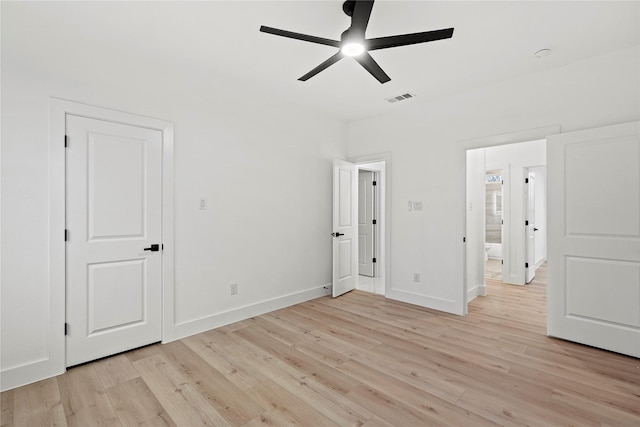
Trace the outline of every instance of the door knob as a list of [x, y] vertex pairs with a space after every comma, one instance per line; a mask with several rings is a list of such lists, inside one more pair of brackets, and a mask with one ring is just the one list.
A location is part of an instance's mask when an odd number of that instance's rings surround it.
[[539, 231], [537, 230], [539, 229], [534, 227], [534, 231]]
[[150, 247], [142, 249], [145, 251], [148, 251], [155, 252], [160, 250], [160, 245], [158, 244], [152, 244]]
[[332, 233], [332, 236], [337, 237], [345, 235], [343, 234], [345, 233], [334, 232], [336, 233]]

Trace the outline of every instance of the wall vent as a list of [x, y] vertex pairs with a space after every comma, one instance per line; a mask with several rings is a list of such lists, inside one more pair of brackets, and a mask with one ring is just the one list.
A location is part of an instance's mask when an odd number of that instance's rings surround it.
[[405, 100], [411, 98], [415, 97], [417, 95], [409, 93], [406, 93], [404, 94], [388, 98], [386, 98], [386, 102], [387, 101], [390, 103], [394, 103]]

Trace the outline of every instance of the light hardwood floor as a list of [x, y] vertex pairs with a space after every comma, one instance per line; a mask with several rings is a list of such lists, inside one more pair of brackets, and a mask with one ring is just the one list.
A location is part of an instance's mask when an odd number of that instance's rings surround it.
[[[545, 337], [545, 286], [539, 280], [525, 287], [489, 283], [488, 296], [472, 301], [468, 317], [451, 316], [355, 290], [337, 299], [321, 298], [164, 345], [154, 345], [70, 369], [64, 375], [2, 393], [2, 426], [137, 426], [227, 426], [291, 425], [314, 426], [474, 426], [497, 425], [520, 426], [640, 426], [640, 360]], [[540, 269], [537, 279], [544, 279], [545, 270]]]

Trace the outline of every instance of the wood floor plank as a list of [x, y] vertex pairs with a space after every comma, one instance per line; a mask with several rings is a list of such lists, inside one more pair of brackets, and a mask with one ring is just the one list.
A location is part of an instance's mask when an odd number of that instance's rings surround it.
[[7, 420], [3, 420], [2, 424], [20, 426], [31, 426], [35, 427], [46, 426], [67, 426], [66, 419], [60, 393], [56, 379], [52, 378], [35, 383], [18, 389], [13, 392], [12, 414]]
[[20, 389], [10, 390], [1, 393], [0, 397], [0, 427], [6, 427], [11, 425], [15, 425], [13, 416], [14, 412], [14, 398], [15, 392]]
[[139, 375], [131, 363], [130, 359], [125, 354], [120, 354], [114, 356], [96, 361], [93, 365], [105, 389], [109, 388], [122, 383], [126, 383], [133, 379], [139, 377]]
[[258, 417], [251, 420], [241, 427], [277, 427], [283, 425], [279, 421], [277, 417], [275, 417], [269, 412], [265, 412]]
[[255, 402], [231, 381], [206, 362], [182, 342], [176, 341], [162, 347], [163, 354], [172, 365], [178, 368], [181, 374], [195, 389], [201, 395], [226, 419], [229, 424], [237, 426], [242, 425], [257, 417], [264, 412], [264, 408]]
[[311, 420], [314, 426], [321, 427], [325, 426], [330, 427], [337, 427], [338, 425], [321, 413], [276, 383], [269, 380], [250, 390], [250, 395], [257, 401], [261, 402], [264, 406], [269, 408], [270, 415], [274, 417], [278, 425], [292, 425], [307, 426]]
[[115, 413], [123, 426], [172, 427], [176, 427], [177, 425], [166, 412], [153, 393], [139, 376], [126, 382], [119, 382], [118, 384], [107, 389], [106, 392], [113, 406]]
[[122, 426], [113, 408], [95, 368], [95, 363], [78, 366], [71, 368], [63, 375], [57, 377], [58, 384], [65, 413], [68, 427], [81, 427], [98, 425], [111, 426]]
[[227, 426], [231, 425], [209, 404], [206, 398], [199, 394], [185, 378], [181, 376], [177, 368], [173, 366], [162, 356], [151, 356], [134, 362], [134, 365], [147, 385], [174, 422], [180, 426]]
[[239, 364], [237, 358], [229, 351], [228, 347], [234, 347], [230, 345], [223, 347], [217, 345], [206, 336], [200, 334], [186, 338], [181, 341], [205, 361], [209, 365], [224, 375], [227, 379], [235, 384], [239, 388], [243, 390], [248, 390], [258, 385], [263, 381], [267, 379], [259, 370], [250, 369], [246, 369]]
[[319, 378], [303, 369], [297, 369], [302, 366], [296, 363], [284, 363], [282, 359], [270, 357], [270, 354], [252, 343], [246, 341], [238, 345], [238, 358], [262, 372], [269, 377], [269, 381], [274, 383], [306, 402], [313, 402], [313, 407], [340, 426], [360, 426], [372, 416], [370, 412], [344, 397], [345, 390], [332, 383], [326, 383], [324, 378]]
[[347, 394], [348, 398], [369, 410], [377, 416], [392, 425], [397, 426], [419, 426], [423, 425], [436, 426], [447, 426], [447, 424], [441, 423], [420, 411], [409, 406], [389, 395], [377, 389], [363, 385], [360, 385]]
[[445, 425], [495, 426], [496, 424], [472, 412], [461, 411], [455, 404], [429, 393], [425, 393], [401, 380], [382, 373], [374, 371], [355, 361], [349, 361], [340, 366], [337, 370], [344, 372], [357, 379], [369, 387], [382, 391], [409, 406], [423, 413], [427, 417]]
[[259, 347], [267, 353], [274, 355], [288, 364], [294, 366], [297, 370], [341, 394], [348, 393], [358, 382], [341, 374], [333, 368], [323, 364], [301, 352], [271, 337], [262, 330], [258, 328], [248, 328], [234, 332], [247, 341]]

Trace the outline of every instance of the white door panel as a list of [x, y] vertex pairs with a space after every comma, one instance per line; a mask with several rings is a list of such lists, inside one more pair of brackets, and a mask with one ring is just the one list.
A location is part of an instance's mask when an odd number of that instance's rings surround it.
[[535, 231], [537, 230], [535, 226], [535, 175], [532, 171], [526, 173], [527, 178], [524, 191], [525, 197], [525, 218], [526, 222], [525, 227], [526, 238], [525, 257], [526, 261], [525, 274], [525, 282], [530, 283], [535, 276], [536, 271], [535, 250]]
[[358, 247], [357, 224], [357, 170], [354, 164], [339, 160], [334, 160], [333, 189], [333, 279], [332, 288], [334, 297], [341, 295], [355, 288], [358, 272]]
[[549, 251], [548, 306], [548, 334], [554, 336], [634, 356], [640, 357], [640, 141], [639, 122], [631, 123], [553, 136], [548, 139]]
[[374, 187], [375, 172], [360, 170], [358, 173], [358, 226], [359, 244], [358, 251], [359, 255], [358, 260], [358, 274], [366, 276], [373, 277], [375, 264], [372, 259], [375, 257], [375, 227], [373, 223], [375, 208], [375, 185]]
[[161, 280], [162, 256], [160, 251], [155, 252], [143, 250], [154, 244], [161, 245], [161, 203], [162, 135], [160, 131], [69, 115], [66, 120], [66, 131], [68, 136], [67, 161], [67, 227], [69, 234], [67, 245], [67, 292], [66, 316], [69, 327], [67, 339], [67, 367], [161, 340]]

